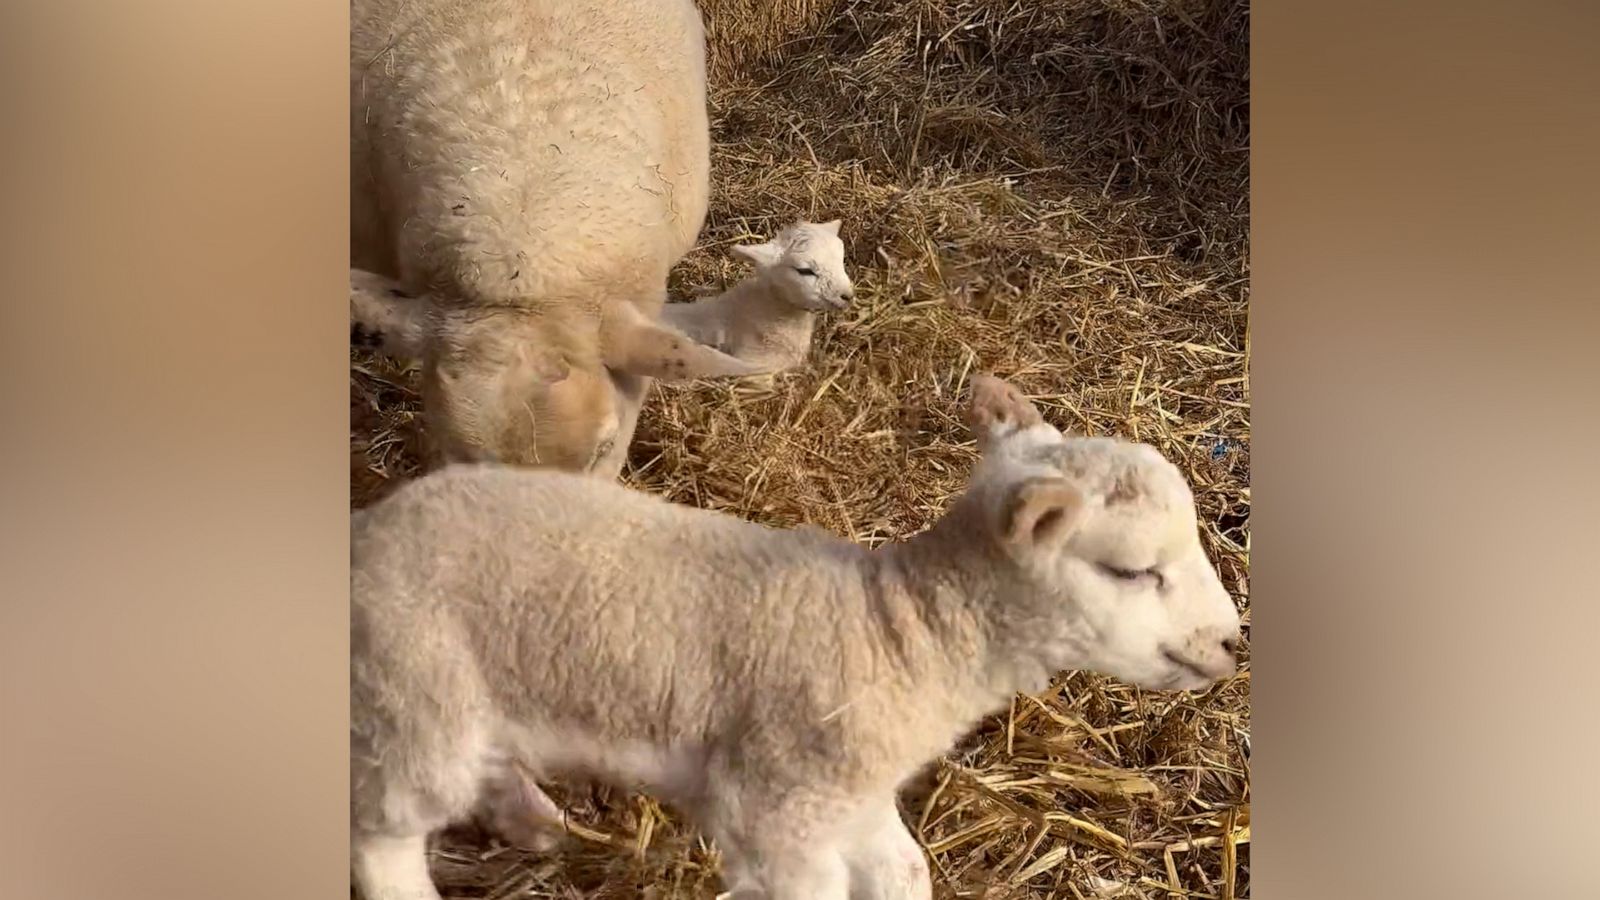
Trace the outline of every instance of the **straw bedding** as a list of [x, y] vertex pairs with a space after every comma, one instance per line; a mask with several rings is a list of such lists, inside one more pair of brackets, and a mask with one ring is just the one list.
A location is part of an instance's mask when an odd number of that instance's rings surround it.
[[[761, 382], [658, 387], [640, 420], [626, 480], [640, 489], [782, 527], [808, 523], [872, 545], [928, 527], [963, 482], [976, 454], [956, 415], [968, 373], [989, 369], [1023, 386], [1060, 428], [1151, 442], [1188, 474], [1197, 496], [1204, 542], [1249, 621], [1248, 142], [1248, 6], [1245, 0], [701, 0], [711, 41], [714, 200], [700, 246], [673, 274], [675, 296], [714, 291], [744, 275], [725, 252], [731, 243], [763, 238], [794, 218], [841, 218], [858, 297], [853, 309], [824, 317], [808, 368]], [[933, 863], [936, 897], [1235, 898], [1249, 897], [1249, 650], [1239, 676], [1200, 695], [1159, 695], [1079, 672], [990, 720], [907, 792], [905, 810]], [[552, 791], [571, 811], [574, 834], [561, 853], [534, 858], [465, 827], [439, 839], [433, 867], [446, 897], [711, 897], [717, 889], [715, 850], [650, 798], [578, 784]], [[352, 348], [352, 506], [361, 506], [419, 470], [421, 439], [414, 375]]]

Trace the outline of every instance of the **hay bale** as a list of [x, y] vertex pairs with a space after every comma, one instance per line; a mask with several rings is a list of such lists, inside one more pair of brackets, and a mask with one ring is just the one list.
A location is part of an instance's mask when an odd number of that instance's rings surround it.
[[[1025, 387], [1059, 427], [1149, 441], [1185, 470], [1195, 490], [1205, 545], [1248, 615], [1249, 484], [1248, 261], [1248, 5], [1242, 0], [701, 0], [711, 41], [714, 199], [701, 244], [672, 275], [677, 294], [717, 288], [741, 276], [726, 246], [798, 218], [842, 218], [858, 299], [854, 310], [824, 317], [809, 368], [760, 383], [660, 387], [642, 415], [626, 479], [638, 488], [775, 525], [813, 524], [870, 545], [925, 529], [963, 483], [976, 454], [954, 412], [967, 372], [990, 367]], [[936, 896], [1088, 897], [1123, 887], [1146, 896], [1249, 896], [1248, 661], [1245, 674], [1198, 697], [1153, 695], [1081, 672], [985, 724], [907, 796], [908, 810], [935, 862]], [[711, 897], [718, 858], [666, 810], [627, 792], [596, 790], [562, 795], [588, 835], [554, 858], [528, 858], [469, 831], [447, 837], [436, 860], [447, 894]], [[419, 467], [413, 376], [356, 349], [352, 351], [352, 505], [361, 506]]]

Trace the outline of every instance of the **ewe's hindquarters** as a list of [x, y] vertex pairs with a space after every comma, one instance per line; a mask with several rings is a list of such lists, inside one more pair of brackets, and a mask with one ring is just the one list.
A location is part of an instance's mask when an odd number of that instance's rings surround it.
[[456, 300], [500, 302], [575, 294], [579, 288], [619, 284], [642, 289], [624, 298], [651, 314], [660, 305], [667, 270], [692, 247], [705, 218], [709, 193], [709, 123], [706, 110], [703, 32], [691, 0], [356, 0], [352, 4], [352, 263], [420, 287], [448, 287]]
[[[685, 378], [740, 374], [746, 369], [722, 354], [673, 352], [684, 336], [654, 329], [670, 268], [692, 247], [706, 214], [709, 191], [709, 125], [706, 113], [703, 30], [691, 0], [356, 0], [352, 3], [352, 264], [434, 298], [439, 309], [423, 342], [424, 405], [431, 435], [445, 459], [482, 459], [616, 475], [651, 376]], [[627, 321], [622, 310], [641, 315], [647, 324]]]

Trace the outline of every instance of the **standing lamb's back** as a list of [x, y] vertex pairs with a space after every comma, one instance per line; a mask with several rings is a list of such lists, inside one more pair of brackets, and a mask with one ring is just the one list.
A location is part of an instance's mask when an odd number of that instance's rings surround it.
[[613, 445], [631, 438], [631, 413], [653, 377], [706, 377], [747, 372], [747, 367], [656, 323], [670, 268], [691, 248], [705, 217], [709, 187], [709, 129], [705, 105], [704, 36], [698, 12], [690, 0], [352, 0], [352, 264], [434, 299], [423, 355], [423, 395], [429, 430], [449, 459], [483, 459], [585, 470], [622, 458]]

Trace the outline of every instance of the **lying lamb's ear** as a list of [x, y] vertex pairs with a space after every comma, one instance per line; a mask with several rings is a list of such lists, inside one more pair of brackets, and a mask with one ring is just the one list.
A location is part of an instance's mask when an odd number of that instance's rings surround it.
[[827, 222], [819, 223], [818, 227], [836, 236], [838, 235], [842, 220], [836, 219]]
[[766, 242], [759, 244], [748, 244], [734, 245], [730, 251], [733, 255], [744, 259], [754, 265], [763, 268], [775, 265], [780, 261], [783, 255], [783, 249], [771, 242]]
[[1036, 407], [1014, 386], [992, 375], [978, 374], [971, 378], [970, 399], [965, 418], [977, 441], [981, 452], [986, 452], [994, 443], [1019, 431], [1042, 423], [1043, 419]]
[[1040, 477], [1021, 482], [1006, 494], [999, 521], [999, 536], [1003, 544], [1014, 552], [1030, 550], [1057, 545], [1072, 535], [1081, 522], [1086, 500], [1081, 491], [1065, 479], [1057, 477]]
[[392, 357], [416, 359], [422, 355], [427, 332], [427, 320], [431, 299], [408, 292], [396, 281], [364, 270], [352, 268], [350, 274], [351, 336], [353, 343], [374, 348]]
[[645, 318], [630, 302], [611, 303], [601, 326], [601, 356], [605, 365], [615, 371], [669, 381], [751, 375], [764, 371], [761, 367], [697, 342], [682, 332]]

